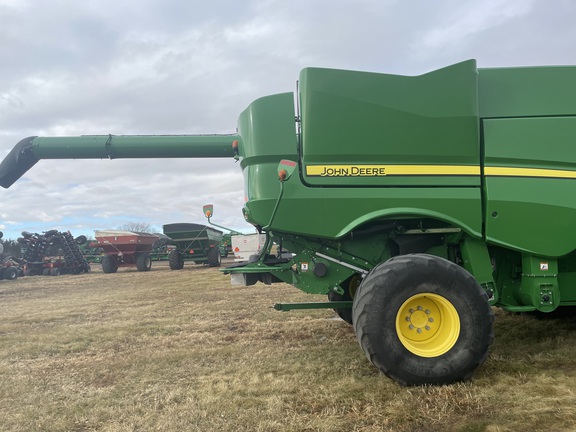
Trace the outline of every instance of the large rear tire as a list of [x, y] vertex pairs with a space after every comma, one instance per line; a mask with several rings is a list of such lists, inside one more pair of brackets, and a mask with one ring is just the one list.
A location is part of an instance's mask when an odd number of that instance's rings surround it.
[[184, 266], [184, 260], [182, 255], [178, 250], [174, 249], [175, 250], [170, 251], [168, 258], [169, 262], [169, 265], [172, 270], [179, 270], [183, 268]]
[[493, 313], [488, 301], [488, 297], [473, 277], [466, 270], [445, 259], [429, 255], [416, 254], [395, 257], [375, 267], [362, 282], [355, 297], [353, 308], [354, 329], [358, 340], [369, 360], [387, 376], [403, 385], [448, 384], [469, 379], [478, 366], [487, 358], [489, 345], [493, 342]]
[[140, 271], [148, 271], [151, 269], [152, 263], [150, 255], [147, 253], [141, 253], [143, 254], [139, 254], [136, 258], [136, 262], [137, 270]]
[[2, 278], [6, 280], [13, 280], [17, 279], [18, 275], [18, 270], [14, 267], [7, 267], [9, 268], [4, 268], [3, 271]]
[[110, 255], [105, 255], [104, 257], [103, 255], [101, 262], [102, 268], [104, 273], [116, 273], [118, 269], [118, 265], [116, 260], [114, 256]]
[[209, 267], [219, 267], [221, 264], [221, 256], [219, 248], [216, 246], [214, 246], [209, 249], [207, 256], [207, 263]]

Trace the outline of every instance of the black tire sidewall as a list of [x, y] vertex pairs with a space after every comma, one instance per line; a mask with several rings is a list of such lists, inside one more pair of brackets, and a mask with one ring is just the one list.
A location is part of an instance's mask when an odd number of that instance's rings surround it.
[[102, 257], [101, 265], [104, 273], [115, 273], [117, 270], [117, 265], [115, 261], [115, 258], [111, 255], [106, 255]]
[[18, 275], [18, 271], [16, 268], [12, 267], [10, 267], [3, 269], [2, 279], [11, 280], [17, 279]]
[[183, 268], [184, 264], [184, 260], [181, 253], [177, 250], [175, 249], [169, 252], [169, 265], [172, 271], [173, 270], [179, 270]]
[[146, 253], [145, 253], [138, 255], [136, 258], [136, 264], [138, 271], [148, 271], [152, 268], [151, 267], [152, 264], [150, 255]]
[[[476, 368], [486, 357], [488, 345], [492, 342], [492, 314], [485, 294], [471, 275], [463, 269], [447, 260], [425, 255], [413, 255], [395, 258], [377, 266], [362, 283], [357, 296], [369, 295], [369, 299], [363, 301], [362, 312], [354, 306], [353, 319], [361, 329], [355, 325], [360, 342], [369, 358], [381, 371], [401, 384], [443, 384], [468, 379]], [[422, 293], [429, 293], [441, 296], [449, 301], [458, 313], [460, 321], [460, 333], [454, 346], [444, 354], [431, 358], [419, 356], [408, 350], [399, 339], [396, 328], [396, 317], [404, 302], [411, 297]]]
[[219, 248], [216, 246], [209, 248], [207, 255], [207, 263], [209, 267], [219, 267], [221, 264], [221, 257]]
[[[352, 301], [352, 298], [346, 286], [344, 294], [340, 294], [334, 291], [330, 291], [327, 296], [330, 302], [339, 301]], [[343, 320], [349, 324], [353, 324], [353, 317], [351, 308], [335, 308], [334, 310], [339, 317]]]

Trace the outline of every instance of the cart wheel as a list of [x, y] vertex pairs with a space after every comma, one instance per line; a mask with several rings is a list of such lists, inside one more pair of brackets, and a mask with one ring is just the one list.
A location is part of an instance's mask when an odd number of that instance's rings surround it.
[[177, 250], [172, 250], [169, 254], [169, 264], [171, 269], [174, 270], [179, 270], [183, 268], [184, 264], [184, 260], [182, 254]]
[[118, 265], [114, 256], [110, 255], [106, 255], [102, 258], [101, 262], [102, 268], [104, 273], [116, 273], [117, 269], [118, 269]]
[[369, 360], [386, 375], [402, 385], [448, 384], [469, 379], [477, 367], [486, 360], [489, 345], [493, 342], [493, 313], [486, 294], [473, 277], [466, 270], [445, 259], [429, 255], [416, 254], [395, 257], [375, 267], [362, 282], [354, 299], [353, 310], [354, 329], [359, 342]]
[[86, 236], [82, 235], [79, 235], [75, 240], [76, 244], [81, 245], [85, 244], [87, 240]]
[[149, 271], [151, 268], [152, 262], [149, 254], [145, 253], [143, 253], [136, 256], [136, 266], [138, 271]]
[[[344, 294], [340, 294], [334, 291], [330, 291], [328, 294], [328, 301], [352, 301], [360, 284], [361, 280], [359, 275], [355, 274], [342, 283], [341, 285], [344, 290]], [[335, 308], [334, 310], [340, 318], [350, 324], [353, 324], [352, 312], [352, 308], [343, 308], [339, 309]]]
[[9, 268], [4, 268], [2, 272], [2, 278], [6, 280], [12, 280], [17, 279], [18, 275], [18, 272], [16, 268], [12, 267], [7, 267]]
[[58, 276], [62, 273], [61, 272], [60, 268], [53, 268], [49, 270], [50, 277], [51, 276]]
[[209, 249], [207, 256], [207, 262], [209, 267], [219, 267], [221, 263], [221, 256], [219, 248], [215, 246]]
[[42, 275], [45, 276], [49, 276], [51, 272], [51, 269], [49, 268], [45, 268], [44, 270], [43, 268]]

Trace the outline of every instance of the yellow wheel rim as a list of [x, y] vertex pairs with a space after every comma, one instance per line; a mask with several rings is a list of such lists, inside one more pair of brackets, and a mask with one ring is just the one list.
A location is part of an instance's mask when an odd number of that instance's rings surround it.
[[413, 354], [424, 357], [437, 357], [449, 351], [455, 344], [460, 333], [460, 321], [458, 313], [452, 303], [442, 296], [430, 293], [423, 293], [412, 296], [404, 302], [397, 313], [396, 322], [396, 329], [400, 342]]

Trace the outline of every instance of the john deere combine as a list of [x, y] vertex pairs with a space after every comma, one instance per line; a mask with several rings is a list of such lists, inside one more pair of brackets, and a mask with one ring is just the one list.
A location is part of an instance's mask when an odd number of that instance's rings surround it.
[[[218, 136], [91, 136], [56, 138], [30, 137], [19, 142], [0, 167], [0, 184], [7, 188], [41, 158], [102, 158], [227, 157], [239, 160], [245, 183], [246, 204], [242, 210], [246, 220], [268, 236], [267, 244], [258, 260], [223, 270], [243, 284], [286, 282], [308, 293], [328, 295], [330, 302], [276, 305], [279, 310], [318, 307], [332, 308], [353, 325], [359, 342], [370, 361], [388, 376], [402, 384], [441, 384], [468, 379], [486, 358], [493, 338], [491, 304], [513, 312], [535, 311], [543, 314], [576, 305], [576, 150], [576, 67], [540, 67], [479, 69], [471, 60], [416, 77], [312, 68], [301, 71], [297, 98], [290, 92], [257, 99], [239, 116], [237, 134]], [[279, 245], [277, 254], [270, 254], [272, 243]]]

